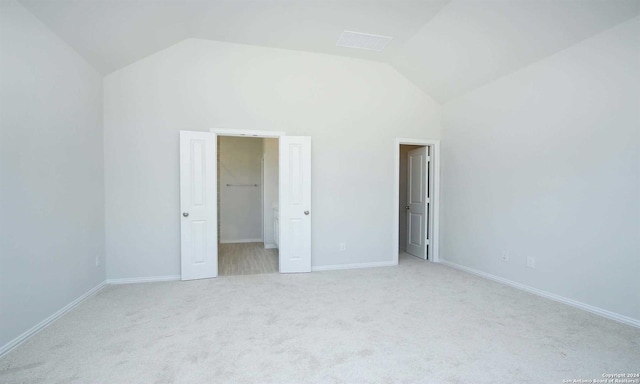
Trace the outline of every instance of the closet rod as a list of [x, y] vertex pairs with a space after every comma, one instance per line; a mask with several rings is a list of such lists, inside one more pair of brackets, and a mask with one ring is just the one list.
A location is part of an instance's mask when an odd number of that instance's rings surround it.
[[256, 184], [226, 184], [226, 186], [231, 187], [257, 187], [260, 185]]

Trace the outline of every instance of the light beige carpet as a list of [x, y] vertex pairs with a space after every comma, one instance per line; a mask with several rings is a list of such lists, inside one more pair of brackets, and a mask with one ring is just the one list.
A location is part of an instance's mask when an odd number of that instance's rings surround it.
[[219, 276], [271, 273], [278, 273], [278, 249], [264, 249], [264, 243], [227, 243], [219, 245]]
[[110, 286], [0, 360], [0, 383], [107, 383], [114, 384], [175, 383], [562, 383], [563, 379], [602, 379], [602, 374], [640, 371], [640, 330], [449, 268], [405, 256], [398, 267], [322, 272], [290, 275], [274, 274], [233, 276], [207, 280]]

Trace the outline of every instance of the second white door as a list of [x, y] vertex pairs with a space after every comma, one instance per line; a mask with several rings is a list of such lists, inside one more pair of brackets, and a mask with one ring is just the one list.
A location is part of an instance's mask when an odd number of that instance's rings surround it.
[[284, 273], [311, 272], [311, 266], [311, 137], [281, 136], [280, 140], [279, 169], [279, 259], [279, 272]]
[[408, 152], [407, 199], [407, 229], [406, 252], [413, 255], [427, 260], [428, 241], [428, 228], [429, 222], [428, 218], [429, 208], [428, 183], [428, 175], [429, 159], [427, 147], [423, 147]]

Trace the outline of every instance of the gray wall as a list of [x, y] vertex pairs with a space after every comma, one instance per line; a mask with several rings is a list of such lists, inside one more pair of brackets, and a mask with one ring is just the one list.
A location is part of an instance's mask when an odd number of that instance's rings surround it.
[[[640, 18], [636, 18], [446, 104], [443, 108], [442, 171], [442, 227], [441, 258], [568, 298], [640, 320], [640, 142]], [[536, 269], [526, 268], [526, 257], [536, 258]], [[503, 250], [511, 253], [509, 263], [499, 260]]]
[[[207, 131], [214, 128], [284, 131], [291, 135], [312, 136], [312, 266], [323, 266], [356, 263], [392, 263], [396, 254], [393, 195], [397, 187], [394, 178], [394, 139], [398, 137], [440, 138], [440, 106], [386, 64], [334, 56], [193, 39], [182, 42], [105, 77], [105, 121], [106, 241], [109, 278], [176, 275], [180, 273], [179, 184], [178, 130]], [[347, 243], [347, 251], [339, 252], [339, 242]]]
[[[102, 138], [102, 78], [96, 71], [21, 6], [14, 2], [2, 1], [0, 5], [0, 177], [0, 348], [97, 285], [105, 279], [104, 256], [103, 143]], [[96, 268], [96, 256], [103, 265]]]

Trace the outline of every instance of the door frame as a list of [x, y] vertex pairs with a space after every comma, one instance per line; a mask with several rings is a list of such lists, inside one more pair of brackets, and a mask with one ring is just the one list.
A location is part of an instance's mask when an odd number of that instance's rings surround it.
[[430, 213], [429, 218], [430, 222], [428, 227], [430, 232], [429, 234], [431, 255], [428, 261], [435, 262], [439, 262], [439, 230], [440, 222], [439, 217], [440, 193], [440, 140], [432, 139], [396, 138], [394, 142], [394, 176], [393, 221], [393, 259], [396, 265], [398, 264], [399, 254], [398, 243], [399, 245], [399, 204], [400, 198], [399, 193], [400, 171], [400, 145], [417, 145], [430, 147], [430, 166], [433, 172], [432, 180], [430, 180]]
[[272, 131], [250, 130], [235, 129], [221, 128], [212, 128], [208, 131], [219, 136], [249, 137], [268, 138], [279, 138], [282, 136], [286, 136], [286, 132], [282, 131]]

